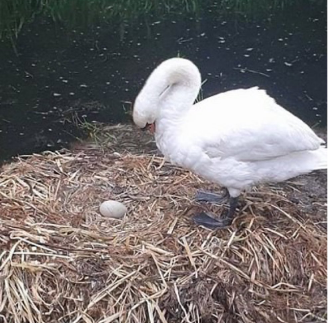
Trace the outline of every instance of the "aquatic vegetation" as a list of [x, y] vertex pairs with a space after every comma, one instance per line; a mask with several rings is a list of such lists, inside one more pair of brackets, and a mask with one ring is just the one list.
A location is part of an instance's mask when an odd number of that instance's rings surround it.
[[201, 4], [201, 0], [186, 0], [182, 1], [176, 0], [155, 1], [151, 0], [141, 0], [137, 1], [131, 0], [33, 0], [4, 0], [0, 2], [0, 37], [16, 38], [24, 24], [34, 19], [35, 15], [40, 15], [58, 22], [61, 22], [69, 26], [80, 26], [107, 21], [115, 22], [130, 21], [138, 18], [141, 16], [146, 16], [152, 13], [156, 14], [171, 13], [193, 13], [197, 12]]
[[[204, 10], [210, 10], [215, 14], [233, 13], [239, 15], [252, 15], [255, 13], [276, 9], [282, 9], [298, 4], [297, 0], [231, 0], [210, 1], [192, 0], [137, 0], [40, 0], [2, 0], [0, 3], [0, 38], [8, 38], [12, 40], [17, 37], [24, 24], [32, 21], [35, 17], [40, 15], [46, 18], [50, 18], [56, 22], [60, 22], [69, 27], [84, 26], [94, 23], [107, 22], [121, 22], [128, 23], [141, 17], [149, 17], [149, 15], [153, 15], [161, 17], [163, 14], [180, 16], [189, 14], [198, 15]], [[322, 4], [323, 0], [308, 0], [310, 4]]]

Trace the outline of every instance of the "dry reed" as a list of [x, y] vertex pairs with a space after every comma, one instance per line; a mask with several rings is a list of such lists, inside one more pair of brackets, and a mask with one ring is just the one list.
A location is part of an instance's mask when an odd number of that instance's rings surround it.
[[[188, 172], [166, 163], [157, 153], [148, 135], [136, 131], [128, 125], [103, 128], [101, 141], [74, 147], [71, 151], [51, 152], [20, 157], [14, 162], [4, 165], [0, 177], [0, 322], [73, 322], [99, 323], [122, 322], [140, 323], [193, 322], [326, 322], [326, 215], [325, 174], [321, 172], [295, 179], [281, 185], [263, 185], [245, 195], [239, 210], [240, 215], [228, 229], [212, 231], [196, 226], [191, 219], [193, 214], [203, 208], [219, 214], [225, 206], [201, 204], [192, 201], [197, 189], [220, 189]], [[98, 211], [99, 204], [108, 198], [123, 202], [129, 209], [123, 220], [112, 220], [101, 216]]]

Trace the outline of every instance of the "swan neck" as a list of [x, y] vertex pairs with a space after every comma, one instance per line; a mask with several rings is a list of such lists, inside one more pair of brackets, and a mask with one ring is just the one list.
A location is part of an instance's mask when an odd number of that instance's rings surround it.
[[162, 92], [159, 96], [159, 101], [160, 117], [174, 119], [184, 115], [192, 106], [196, 99], [201, 86], [201, 76], [197, 67], [189, 61], [183, 60], [178, 62], [181, 64], [168, 64], [163, 70], [165, 76], [160, 78], [163, 82], [160, 87]]
[[172, 58], [161, 63], [151, 74], [147, 80], [145, 85], [136, 99], [134, 107], [133, 116], [135, 124], [141, 128], [145, 127], [147, 123], [159, 122], [162, 119], [166, 119], [172, 122], [182, 117], [192, 106], [198, 94], [201, 84], [201, 76], [197, 67], [190, 60], [179, 58]]

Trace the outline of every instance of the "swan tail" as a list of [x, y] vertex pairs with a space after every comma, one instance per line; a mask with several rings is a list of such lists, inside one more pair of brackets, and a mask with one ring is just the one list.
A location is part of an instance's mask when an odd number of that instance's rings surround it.
[[311, 154], [311, 161], [309, 161], [309, 166], [313, 169], [311, 170], [327, 169], [327, 162], [328, 152], [326, 147], [320, 147], [319, 149], [310, 152]]
[[269, 181], [274, 181], [278, 182], [286, 180], [300, 175], [309, 173], [315, 170], [327, 169], [327, 148], [321, 147], [315, 150], [311, 150], [295, 152], [291, 154], [283, 156], [277, 159], [273, 159], [268, 162], [257, 163], [258, 170], [262, 178], [265, 177]]

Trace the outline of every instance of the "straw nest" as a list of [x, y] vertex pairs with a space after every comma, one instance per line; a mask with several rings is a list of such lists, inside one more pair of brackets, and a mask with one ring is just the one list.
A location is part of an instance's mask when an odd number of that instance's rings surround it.
[[[239, 209], [240, 214], [231, 227], [223, 230], [211, 231], [193, 224], [191, 218], [195, 212], [205, 209], [218, 214], [227, 206], [194, 203], [193, 197], [197, 189], [220, 190], [213, 185], [188, 172], [164, 162], [147, 135], [137, 131], [128, 125], [103, 128], [101, 139], [74, 148], [70, 151], [50, 152], [19, 157], [16, 161], [3, 166], [0, 181], [0, 322], [102, 322], [161, 322], [315, 322], [326, 321], [326, 175], [322, 171], [290, 181], [281, 185], [266, 185], [258, 187], [244, 196]], [[99, 203], [112, 198], [128, 206], [128, 212], [123, 220], [112, 220], [99, 215]]]

